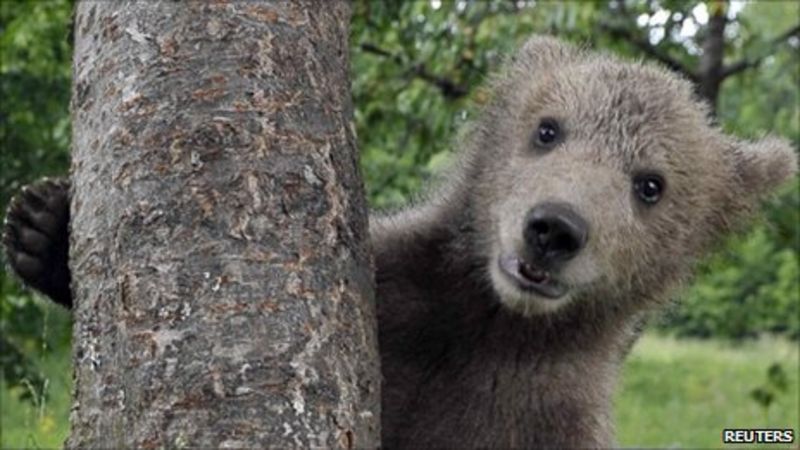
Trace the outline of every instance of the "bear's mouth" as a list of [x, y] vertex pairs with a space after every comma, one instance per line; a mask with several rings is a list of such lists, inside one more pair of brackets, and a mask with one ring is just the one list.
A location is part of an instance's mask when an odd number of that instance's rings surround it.
[[500, 270], [518, 286], [522, 290], [534, 292], [544, 297], [555, 299], [559, 298], [566, 294], [567, 288], [552, 277], [550, 272], [531, 263], [526, 262], [511, 253], [500, 257], [498, 263]]

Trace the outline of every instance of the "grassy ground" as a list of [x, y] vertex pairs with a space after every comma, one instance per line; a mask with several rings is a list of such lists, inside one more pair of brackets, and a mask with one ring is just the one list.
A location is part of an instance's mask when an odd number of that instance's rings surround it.
[[[794, 428], [796, 443], [799, 423], [798, 378], [798, 344], [776, 339], [767, 339], [736, 345], [715, 341], [676, 340], [648, 334], [637, 343], [625, 366], [615, 405], [619, 445], [629, 447], [722, 448], [721, 433], [724, 428]], [[768, 383], [767, 369], [774, 363], [779, 363], [787, 380], [785, 392], [781, 392]], [[760, 386], [775, 391], [775, 400], [767, 409], [751, 397], [751, 391]], [[769, 448], [781, 447], [773, 444]]]
[[10, 391], [4, 382], [0, 382], [0, 405], [2, 409], [0, 416], [0, 449], [12, 448], [39, 449], [61, 448], [69, 430], [68, 416], [70, 408], [71, 382], [71, 363], [69, 350], [56, 353], [51, 353], [42, 359], [40, 367], [47, 380], [47, 394], [44, 400], [38, 400], [34, 406], [30, 400], [19, 400], [20, 387]]
[[[635, 347], [624, 370], [615, 407], [619, 442], [624, 447], [722, 448], [720, 437], [723, 428], [794, 428], [797, 436], [800, 420], [798, 416], [798, 350], [796, 345], [783, 340], [767, 339], [735, 346], [717, 341], [674, 340], [648, 333]], [[68, 418], [71, 368], [68, 353], [52, 355], [43, 361], [43, 371], [50, 381], [48, 401], [37, 408], [19, 400], [4, 385], [0, 387], [0, 447], [5, 448], [60, 448], [68, 432]], [[786, 392], [778, 394], [768, 409], [763, 408], [749, 395], [752, 390], [767, 383], [767, 367], [776, 362], [781, 364], [788, 379]]]

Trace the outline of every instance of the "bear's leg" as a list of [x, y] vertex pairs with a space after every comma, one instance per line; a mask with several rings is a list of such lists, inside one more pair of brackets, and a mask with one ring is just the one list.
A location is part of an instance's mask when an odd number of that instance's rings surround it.
[[70, 289], [70, 273], [68, 265], [69, 231], [69, 182], [64, 179], [44, 179], [23, 188], [22, 192], [12, 199], [6, 216], [3, 234], [3, 243], [11, 268], [26, 284], [48, 296], [56, 302], [68, 308], [73, 304]]

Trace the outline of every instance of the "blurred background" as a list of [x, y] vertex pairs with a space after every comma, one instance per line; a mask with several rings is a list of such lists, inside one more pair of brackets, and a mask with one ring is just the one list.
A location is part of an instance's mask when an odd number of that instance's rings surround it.
[[[727, 131], [745, 138], [777, 133], [800, 147], [800, 1], [722, 1], [648, 0], [588, 1], [438, 0], [391, 2], [355, 0], [351, 39], [352, 82], [363, 174], [372, 208], [396, 208], [410, 201], [423, 183], [447, 165], [458, 129], [488, 98], [482, 87], [486, 78], [519, 43], [532, 33], [547, 33], [594, 48], [638, 59], [659, 61], [695, 82], [698, 95], [712, 104], [717, 122]], [[764, 216], [705, 261], [695, 283], [680, 292], [673, 307], [653, 319], [625, 365], [615, 402], [619, 444], [625, 447], [719, 448], [722, 428], [794, 428], [798, 434], [800, 309], [798, 257], [800, 253], [800, 185], [796, 179], [763, 207]], [[42, 176], [66, 174], [68, 167], [72, 0], [1, 0], [0, 15], [0, 212], [21, 186]], [[0, 447], [59, 448], [69, 430], [71, 371], [70, 314], [23, 289], [2, 265], [0, 280]]]

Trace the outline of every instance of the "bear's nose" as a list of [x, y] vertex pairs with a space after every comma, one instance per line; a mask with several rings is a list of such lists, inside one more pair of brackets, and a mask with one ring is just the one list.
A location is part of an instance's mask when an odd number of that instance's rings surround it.
[[584, 246], [588, 238], [589, 227], [586, 221], [565, 203], [545, 202], [534, 207], [526, 217], [523, 234], [529, 256], [537, 264], [548, 268], [557, 263], [566, 261], [574, 257]]

